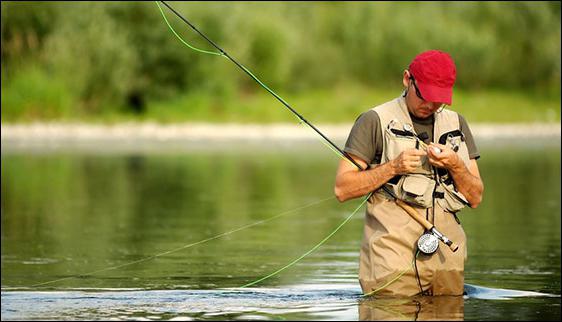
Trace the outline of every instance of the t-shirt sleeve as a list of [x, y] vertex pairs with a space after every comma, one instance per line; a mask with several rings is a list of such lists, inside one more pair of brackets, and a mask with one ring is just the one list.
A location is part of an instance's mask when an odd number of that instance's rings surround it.
[[371, 110], [361, 114], [356, 120], [350, 132], [345, 145], [344, 152], [352, 154], [360, 158], [368, 164], [376, 163], [380, 162], [380, 155], [382, 152], [382, 132], [380, 128], [380, 124], [378, 115], [375, 111]]
[[479, 159], [480, 155], [475, 143], [473, 136], [469, 127], [468, 124], [464, 118], [464, 117], [459, 114], [458, 113], [459, 119], [460, 129], [463, 134], [464, 134], [465, 138], [465, 142], [467, 145], [470, 160], [471, 159]]

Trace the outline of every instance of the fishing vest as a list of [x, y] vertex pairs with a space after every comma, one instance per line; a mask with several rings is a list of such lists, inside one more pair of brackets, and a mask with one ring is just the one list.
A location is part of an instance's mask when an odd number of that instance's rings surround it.
[[[440, 207], [454, 214], [468, 204], [466, 198], [455, 188], [452, 177], [446, 169], [432, 167], [427, 156], [422, 156], [421, 165], [412, 173], [396, 176], [387, 182], [384, 186], [387, 192], [391, 192], [394, 197], [416, 206], [424, 208], [433, 207], [434, 199]], [[383, 148], [381, 160], [381, 164], [397, 158], [402, 151], [411, 148], [423, 149], [422, 142], [416, 133], [404, 98], [400, 97], [394, 100], [373, 108], [378, 114], [383, 135]], [[468, 166], [470, 161], [467, 147], [464, 136], [460, 129], [458, 113], [445, 109], [440, 112], [434, 114], [433, 140], [437, 143], [444, 145], [455, 151], [464, 163]]]

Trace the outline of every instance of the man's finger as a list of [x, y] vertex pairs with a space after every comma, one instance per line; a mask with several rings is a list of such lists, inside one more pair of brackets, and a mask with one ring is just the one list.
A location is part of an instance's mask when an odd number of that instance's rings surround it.
[[408, 149], [403, 152], [406, 155], [412, 155], [421, 156], [426, 155], [426, 152], [422, 150], [411, 148], [412, 149]]
[[421, 157], [419, 156], [408, 156], [404, 159], [407, 161], [417, 162], [421, 160]]
[[419, 160], [417, 161], [409, 161], [408, 164], [410, 167], [416, 168], [420, 166], [421, 166], [421, 162]]

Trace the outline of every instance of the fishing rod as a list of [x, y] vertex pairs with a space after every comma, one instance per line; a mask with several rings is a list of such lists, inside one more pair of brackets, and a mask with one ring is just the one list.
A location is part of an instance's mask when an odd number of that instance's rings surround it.
[[[319, 130], [315, 126], [309, 122], [276, 93], [270, 89], [264, 84], [245, 67], [236, 60], [198, 29], [190, 22], [164, 1], [159, 1], [163, 4], [177, 16], [220, 52], [218, 53], [203, 51], [204, 52], [223, 56], [227, 58], [248, 75], [271, 94], [302, 122], [306, 124], [318, 134], [328, 143], [330, 148], [362, 171], [369, 169], [368, 165], [365, 169], [352, 158], [329, 139]], [[422, 251], [427, 254], [434, 252], [436, 249], [436, 241], [440, 240], [448, 246], [454, 253], [459, 247], [437, 230], [433, 224], [417, 213], [414, 209], [403, 202], [397, 202], [398, 205], [405, 210], [407, 214], [417, 221], [428, 230], [429, 234], [424, 234], [420, 240], [419, 244]], [[384, 185], [382, 187], [389, 195], [394, 197], [398, 201], [400, 200]], [[423, 141], [419, 141], [423, 147], [427, 148], [427, 146]], [[184, 42], [187, 45], [194, 50], [202, 51], [191, 46]], [[176, 34], [176, 35], [183, 43], [183, 39]]]
[[159, 1], [163, 4], [177, 16], [219, 51], [221, 55], [227, 58], [248, 75], [271, 94], [302, 122], [306, 124], [318, 134], [334, 149], [342, 156], [359, 168], [359, 169], [364, 170], [357, 162], [350, 157], [313, 125], [309, 122], [277, 94], [266, 86], [246, 68], [242, 65], [210, 39], [179, 13], [164, 1]]
[[432, 254], [437, 250], [438, 246], [438, 241], [441, 241], [445, 244], [454, 252], [458, 251], [459, 246], [437, 230], [435, 226], [423, 217], [418, 214], [415, 209], [399, 199], [396, 199], [396, 203], [402, 208], [414, 219], [424, 227], [428, 231], [425, 233], [418, 239], [417, 245], [419, 250], [425, 254]]
[[[326, 145], [345, 160], [349, 161], [361, 171], [368, 170], [369, 164], [365, 169], [336, 145], [314, 126], [309, 122], [276, 93], [270, 89], [246, 68], [210, 39], [179, 13], [164, 1], [159, 1], [164, 5], [214, 47], [219, 51], [219, 53], [207, 51], [195, 48], [187, 43], [176, 33], [167, 20], [157, 0], [156, 2], [164, 19], [174, 34], [186, 45], [190, 48], [200, 52], [222, 56], [227, 58], [248, 75], [256, 82], [265, 89], [287, 108], [290, 112], [298, 118], [300, 122], [305, 124], [317, 133], [323, 140], [330, 145]], [[438, 249], [439, 240], [446, 244], [453, 252], [457, 252], [458, 246], [437, 230], [433, 224], [418, 214], [416, 210], [403, 202], [399, 199], [383, 184], [382, 189], [395, 199], [397, 204], [409, 215], [424, 227], [426, 231], [419, 239], [417, 244], [419, 250], [428, 255], [432, 254]], [[306, 253], [288, 265], [269, 275], [251, 283], [241, 286], [245, 287], [253, 285], [276, 274], [289, 267], [310, 253], [321, 245], [344, 225], [375, 192], [373, 190], [363, 201], [360, 206], [329, 235], [319, 243]]]

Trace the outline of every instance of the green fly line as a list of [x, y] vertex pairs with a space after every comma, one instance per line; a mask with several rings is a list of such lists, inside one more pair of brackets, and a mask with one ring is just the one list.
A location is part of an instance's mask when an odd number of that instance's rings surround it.
[[418, 249], [410, 266], [402, 271], [397, 276], [390, 280], [386, 283], [378, 288], [372, 291], [362, 295], [364, 297], [368, 297], [374, 295], [380, 291], [396, 281], [400, 278], [407, 272], [414, 268], [415, 262], [420, 251]]
[[308, 251], [290, 263], [274, 272], [268, 275], [250, 283], [241, 286], [241, 288], [245, 288], [256, 284], [264, 280], [276, 275], [286, 269], [292, 266], [305, 257], [314, 251], [318, 248], [323, 244], [345, 225], [355, 214], [363, 205], [368, 199], [367, 196], [361, 203], [341, 224], [327, 236]]
[[[217, 46], [209, 39], [168, 5], [164, 1], [160, 1], [164, 4], [179, 17], [196, 31], [203, 37], [221, 51], [219, 52], [214, 52], [198, 49], [188, 43], [179, 36], [168, 21], [158, 1], [155, 1], [167, 25], [174, 35], [185, 45], [189, 48], [201, 53], [216, 55], [226, 57], [242, 69], [261, 86], [270, 93], [288, 108], [297, 118], [300, 124], [306, 124], [311, 129], [315, 131], [323, 138], [322, 143], [329, 148], [340, 157], [351, 164], [357, 166], [360, 170], [361, 167], [350, 159], [346, 157], [341, 150], [340, 150], [319, 131], [295, 111], [289, 105], [284, 99], [267, 86], [247, 68], [236, 61], [225, 52]], [[308, 251], [290, 263], [274, 272], [253, 282], [240, 286], [243, 288], [251, 286], [276, 275], [286, 269], [292, 266], [321, 246], [352, 218], [352, 217], [372, 195], [372, 193], [367, 196], [353, 212], [337, 227], [326, 237]]]
[[[366, 170], [353, 159], [332, 142], [314, 126], [307, 121], [282, 98], [267, 86], [249, 70], [244, 66], [235, 60], [181, 15], [164, 1], [155, 1], [166, 23], [174, 35], [184, 44], [189, 48], [198, 52], [206, 54], [210, 54], [227, 58], [244, 71], [262, 87], [277, 99], [297, 117], [299, 123], [307, 126], [321, 136], [321, 142], [325, 145], [340, 157], [356, 167], [361, 171]], [[159, 3], [160, 2], [163, 4], [194, 30], [202, 37], [215, 47], [220, 52], [214, 52], [196, 48], [189, 44], [180, 37], [168, 21]], [[290, 267], [303, 258], [315, 250], [323, 244], [341, 228], [344, 224], [348, 222], [351, 218], [374, 193], [374, 191], [369, 194], [353, 212], [332, 232], [310, 250], [282, 268], [268, 275], [253, 282], [243, 285], [242, 288], [254, 285], [266, 279], [276, 275], [282, 271]], [[396, 281], [412, 268], [408, 267], [392, 279], [380, 287], [362, 296], [369, 296], [378, 292]], [[413, 257], [412, 267], [414, 267], [419, 251]], [[418, 140], [426, 148], [428, 147]]]
[[224, 56], [222, 53], [219, 53], [211, 51], [203, 50], [195, 47], [191, 45], [182, 39], [176, 32], [170, 24], [163, 11], [159, 3], [156, 0], [156, 2], [164, 20], [170, 29], [177, 38], [185, 45], [189, 48], [198, 52], [209, 54], [213, 55]]
[[299, 211], [322, 203], [334, 198], [335, 197], [331, 196], [311, 203], [309, 204], [285, 211], [272, 217], [249, 224], [240, 227], [233, 230], [229, 231], [195, 242], [167, 251], [160, 253], [141, 259], [131, 262], [98, 270], [83, 274], [61, 278], [54, 280], [36, 284], [30, 286], [30, 288], [37, 288], [37, 287], [58, 282], [75, 278], [87, 277], [102, 272], [113, 270], [147, 261], [166, 255], [198, 245], [223, 237], [248, 228], [271, 221], [280, 217], [291, 214], [295, 214]]
[[[293, 114], [297, 119], [298, 123], [304, 126], [307, 125], [311, 129], [315, 131], [320, 134], [322, 138], [321, 142], [325, 145], [340, 157], [344, 159], [351, 164], [356, 165], [348, 159], [342, 156], [340, 152], [335, 149], [324, 136], [320, 133], [311, 125], [303, 119], [300, 115], [290, 108], [288, 103], [279, 95], [271, 89], [256, 76], [247, 68], [243, 65], [235, 61], [232, 61], [241, 68], [253, 78], [256, 82], [294, 112]], [[201, 53], [224, 57], [233, 60], [223, 51], [217, 52], [200, 49], [195, 47], [184, 40], [175, 30], [171, 25], [168, 20], [164, 12], [159, 3], [159, 1], [155, 1], [164, 20], [171, 31], [184, 45], [193, 50]], [[184, 20], [188, 24], [197, 31], [191, 24]], [[175, 14], [175, 10], [174, 10], [166, 4], [167, 5]], [[210, 40], [200, 33], [205, 39]], [[161, 2], [165, 4], [162, 0]]]

